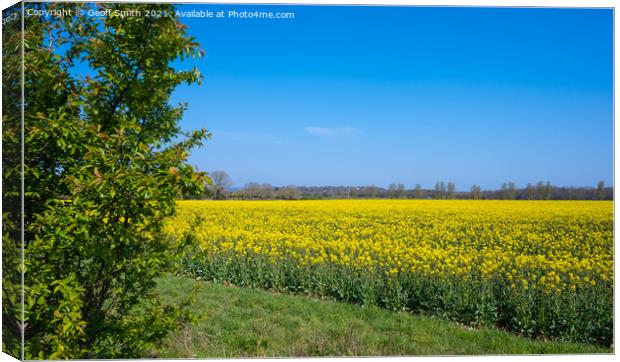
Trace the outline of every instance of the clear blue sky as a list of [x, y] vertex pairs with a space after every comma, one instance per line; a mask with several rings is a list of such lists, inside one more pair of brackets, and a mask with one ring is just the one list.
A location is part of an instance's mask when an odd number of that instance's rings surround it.
[[203, 85], [182, 86], [174, 93], [173, 102], [190, 102], [182, 124], [184, 129], [207, 128], [214, 136], [202, 149], [194, 151], [189, 161], [204, 171], [225, 170], [238, 188], [251, 181], [281, 185], [387, 185], [396, 181], [412, 189], [417, 182], [430, 189], [439, 180], [455, 182], [458, 190], [468, 190], [474, 183], [486, 188], [499, 188], [503, 181], [515, 181], [519, 187], [545, 179], [559, 186], [593, 186], [601, 179], [609, 185], [613, 180], [613, 78], [612, 10], [388, 7], [183, 5], [181, 9], [289, 11], [296, 13], [293, 20], [183, 19], [206, 53], [206, 58], [182, 63], [180, 67], [198, 66], [205, 77]]

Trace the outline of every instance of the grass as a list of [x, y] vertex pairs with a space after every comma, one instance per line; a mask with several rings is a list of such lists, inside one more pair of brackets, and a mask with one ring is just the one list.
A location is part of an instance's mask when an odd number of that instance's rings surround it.
[[222, 285], [175, 276], [167, 276], [159, 280], [158, 291], [164, 303], [173, 304], [191, 295], [196, 297], [190, 308], [200, 318], [196, 323], [172, 332], [153, 354], [158, 357], [195, 358], [336, 356], [441, 355], [502, 354], [612, 353], [612, 350], [596, 346], [554, 341], [539, 341], [516, 336], [496, 329], [485, 329], [472, 330], [445, 320], [401, 312], [391, 312], [375, 307], [366, 307], [306, 297], [270, 293], [266, 291]]

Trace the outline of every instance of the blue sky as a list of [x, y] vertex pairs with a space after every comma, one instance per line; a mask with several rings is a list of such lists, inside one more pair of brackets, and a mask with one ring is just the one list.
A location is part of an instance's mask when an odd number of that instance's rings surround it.
[[504, 181], [515, 181], [519, 187], [545, 179], [562, 186], [594, 186], [598, 180], [613, 182], [613, 95], [612, 10], [569, 9], [275, 6], [185, 5], [180, 9], [294, 11], [295, 19], [280, 20], [184, 18], [184, 22], [207, 54], [203, 59], [181, 63], [179, 67], [197, 66], [205, 77], [202, 85], [182, 86], [173, 94], [173, 102], [187, 101], [190, 105], [181, 124], [185, 129], [206, 128], [214, 134], [202, 149], [193, 152], [189, 162], [204, 171], [225, 170], [238, 188], [251, 181], [281, 185], [387, 185], [395, 181], [412, 188], [418, 183], [430, 188], [439, 180], [455, 182], [458, 190], [468, 190], [474, 183], [486, 188], [499, 188]]

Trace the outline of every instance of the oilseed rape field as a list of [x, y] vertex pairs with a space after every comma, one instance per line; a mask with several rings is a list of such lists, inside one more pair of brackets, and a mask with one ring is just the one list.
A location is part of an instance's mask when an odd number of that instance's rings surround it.
[[613, 332], [613, 202], [602, 201], [381, 200], [304, 200], [300, 201], [181, 201], [177, 215], [165, 226], [169, 235], [192, 246], [183, 256], [179, 266], [184, 273], [203, 279], [287, 293], [309, 295], [365, 305], [377, 305], [387, 309], [438, 316], [472, 327], [493, 326], [531, 337], [611, 345]]

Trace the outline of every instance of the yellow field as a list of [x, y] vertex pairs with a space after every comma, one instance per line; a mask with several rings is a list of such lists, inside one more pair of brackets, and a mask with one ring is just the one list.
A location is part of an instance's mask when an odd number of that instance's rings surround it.
[[[363, 275], [384, 278], [378, 283], [389, 287], [393, 280], [399, 281], [399, 293], [405, 293], [408, 299], [414, 298], [415, 293], [407, 289], [405, 279], [413, 286], [419, 280], [433, 280], [432, 287], [443, 293], [445, 288], [451, 288], [451, 293], [470, 293], [473, 299], [479, 291], [493, 300], [489, 318], [501, 307], [495, 299], [511, 296], [516, 308], [522, 307], [522, 299], [531, 304], [546, 296], [558, 296], [556, 308], [564, 308], [566, 303], [583, 317], [576, 295], [590, 293], [592, 298], [609, 298], [613, 281], [613, 202], [561, 201], [369, 200], [322, 200], [313, 201], [181, 201], [177, 217], [168, 224], [168, 232], [174, 235], [191, 235], [200, 247], [209, 270], [205, 274], [216, 279], [229, 279], [240, 284], [255, 277], [250, 272], [233, 269], [232, 264], [273, 271], [279, 265], [286, 265], [286, 275], [297, 275], [287, 269], [292, 266], [299, 270], [299, 278], [291, 277], [278, 283], [297, 284], [316, 293], [327, 293], [304, 278], [317, 270], [342, 270], [341, 277], [355, 276], [356, 280], [364, 280]], [[440, 296], [435, 308], [445, 308], [447, 296]], [[552, 331], [519, 331], [528, 334], [559, 334]], [[608, 306], [606, 302], [595, 313], [602, 314]], [[415, 302], [403, 301], [403, 307]], [[458, 303], [475, 303], [458, 299]], [[550, 311], [565, 318], [559, 311]]]

